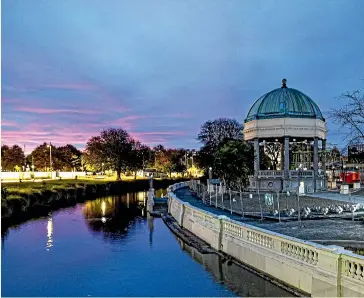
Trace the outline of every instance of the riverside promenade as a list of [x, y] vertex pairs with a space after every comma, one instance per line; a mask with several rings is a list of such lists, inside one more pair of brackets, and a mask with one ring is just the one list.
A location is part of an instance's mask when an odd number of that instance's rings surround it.
[[[243, 217], [236, 212], [231, 213], [230, 209], [223, 210], [203, 203], [202, 199], [193, 194], [188, 188], [182, 188], [175, 191], [177, 197], [181, 200], [190, 204], [195, 207], [202, 209], [217, 215], [223, 215], [233, 220], [237, 221], [275, 232], [305, 240], [318, 241], [323, 242], [326, 240], [335, 241], [333, 240], [345, 241], [355, 241], [364, 246], [364, 226], [362, 222], [342, 219], [330, 219], [308, 220], [303, 219], [301, 229], [297, 220], [286, 222], [279, 222], [266, 219], [263, 221], [247, 217]], [[331, 197], [326, 199], [338, 201], [343, 195], [338, 194], [341, 196]], [[320, 193], [314, 196], [316, 198], [322, 194]], [[228, 200], [226, 200], [226, 206], [228, 206]]]
[[[262, 273], [304, 293], [313, 297], [364, 297], [364, 257], [353, 253], [339, 246], [319, 244], [282, 233], [273, 231], [259, 225], [259, 220], [245, 219], [238, 215], [231, 214], [227, 211], [204, 205], [202, 201], [191, 193], [188, 187], [194, 185], [193, 181], [174, 184], [168, 188], [168, 211], [180, 226], [209, 244], [213, 249], [222, 252]], [[307, 228], [299, 227], [297, 222], [293, 222], [296, 232]], [[275, 223], [271, 226], [287, 226], [287, 223]], [[310, 222], [316, 222], [316, 229], [321, 224], [313, 220]]]

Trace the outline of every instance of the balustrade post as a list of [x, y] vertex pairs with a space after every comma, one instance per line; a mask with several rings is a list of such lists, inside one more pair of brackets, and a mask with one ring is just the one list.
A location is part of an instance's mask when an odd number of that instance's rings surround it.
[[[224, 209], [224, 192], [222, 195], [222, 200], [221, 198], [222, 203], [222, 207], [221, 207], [223, 211]], [[216, 191], [216, 195], [217, 197], [217, 193]]]
[[223, 227], [224, 223], [223, 221], [228, 219], [229, 218], [223, 215], [219, 215], [221, 216], [218, 216], [219, 226], [219, 230], [218, 245], [218, 249], [219, 251], [223, 251], [222, 242], [223, 235], [224, 229], [223, 230], [224, 226]]
[[231, 188], [229, 188], [229, 194], [230, 204], [230, 208], [231, 214], [233, 214], [232, 205], [232, 199]]
[[243, 201], [241, 187], [240, 188], [240, 196], [241, 206], [242, 214], [242, 218], [244, 218], [244, 214]]
[[279, 222], [281, 222], [280, 212], [280, 208], [279, 195], [279, 191], [277, 191], [277, 198], [278, 210]]

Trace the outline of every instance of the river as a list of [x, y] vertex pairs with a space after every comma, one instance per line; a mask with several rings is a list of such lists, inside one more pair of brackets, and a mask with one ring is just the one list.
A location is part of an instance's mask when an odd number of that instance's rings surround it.
[[291, 294], [234, 264], [230, 265], [215, 254], [202, 254], [177, 239], [160, 218], [150, 217], [143, 207], [146, 193], [140, 192], [114, 197], [108, 197], [90, 201], [54, 212], [47, 217], [33, 220], [11, 228], [2, 237], [2, 296], [292, 296]]

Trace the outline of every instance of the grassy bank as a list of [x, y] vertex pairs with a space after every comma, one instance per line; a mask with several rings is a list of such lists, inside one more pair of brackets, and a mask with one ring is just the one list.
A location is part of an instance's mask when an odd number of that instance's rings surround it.
[[[90, 179], [77, 180], [73, 179], [67, 180], [52, 180], [40, 182], [26, 182], [6, 183], [2, 184], [1, 204], [2, 214], [2, 226], [6, 228], [10, 225], [19, 223], [28, 219], [44, 215], [53, 210], [74, 205], [81, 202], [99, 197], [110, 195], [118, 195], [129, 192], [135, 192], [149, 189], [149, 181], [145, 179], [113, 181]], [[153, 180], [154, 189], [163, 188], [182, 180], [164, 179], [159, 180]]]

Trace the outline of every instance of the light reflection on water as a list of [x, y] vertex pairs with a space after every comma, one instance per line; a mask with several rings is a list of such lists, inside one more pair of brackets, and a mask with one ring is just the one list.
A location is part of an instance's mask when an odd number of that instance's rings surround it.
[[[260, 293], [262, 297], [266, 293], [276, 293], [272, 296], [285, 296], [285, 292], [271, 284], [259, 284], [260, 278], [251, 283], [251, 275], [243, 287], [250, 290], [244, 292], [237, 286], [232, 286], [226, 281], [232, 280], [216, 276], [216, 265], [204, 265], [219, 263], [215, 255], [204, 256], [205, 260], [202, 265], [194, 261], [199, 254], [195, 252], [186, 254], [190, 250], [175, 238], [160, 218], [155, 218], [147, 213], [145, 207], [146, 192], [142, 192], [114, 197], [108, 197], [86, 202], [73, 207], [50, 213], [48, 217], [27, 222], [16, 228], [11, 228], [2, 240], [2, 296], [221, 296], [234, 296], [241, 293]], [[239, 275], [235, 282], [245, 278], [244, 273], [233, 271]], [[229, 268], [225, 266], [223, 270], [223, 276], [230, 276]], [[158, 190], [157, 197], [162, 193]], [[263, 291], [257, 288], [256, 283]]]
[[47, 242], [46, 247], [48, 252], [53, 245], [53, 238], [52, 240], [53, 232], [53, 225], [52, 214], [50, 213], [48, 217], [47, 228]]

